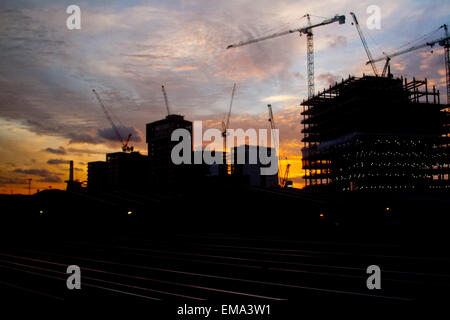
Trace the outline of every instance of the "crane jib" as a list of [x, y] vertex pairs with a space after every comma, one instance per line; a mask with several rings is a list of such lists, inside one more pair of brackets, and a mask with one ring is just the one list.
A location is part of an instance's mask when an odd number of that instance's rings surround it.
[[386, 58], [391, 58], [419, 49], [430, 46], [431, 47], [435, 45], [437, 43], [440, 45], [446, 44], [450, 38], [448, 35], [447, 37], [443, 37], [439, 39], [431, 41], [418, 45], [396, 52], [394, 52], [390, 54], [385, 54], [383, 57], [379, 57], [372, 60], [366, 61], [366, 65], [373, 62], [377, 62], [379, 61], [386, 60]]
[[325, 20], [317, 24], [305, 27], [294, 29], [284, 31], [276, 33], [263, 37], [250, 39], [245, 41], [234, 44], [229, 45], [225, 48], [227, 49], [240, 47], [245, 45], [262, 41], [270, 39], [289, 34], [297, 32], [301, 33], [306, 34], [310, 33], [311, 29], [336, 22], [339, 22], [339, 24], [345, 24], [345, 15], [340, 16], [336, 15], [335, 17]]

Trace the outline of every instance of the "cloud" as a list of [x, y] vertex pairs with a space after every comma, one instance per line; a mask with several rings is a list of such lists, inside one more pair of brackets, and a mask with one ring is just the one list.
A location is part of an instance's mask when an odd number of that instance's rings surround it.
[[70, 139], [69, 144], [83, 143], [98, 144], [102, 142], [102, 140], [98, 139], [98, 138], [85, 133], [68, 133], [66, 136]]
[[48, 152], [54, 154], [62, 155], [66, 155], [67, 153], [64, 147], [60, 146], [60, 147], [56, 149], [52, 148], [49, 147], [43, 150], [43, 151]]
[[299, 98], [299, 97], [291, 95], [278, 95], [276, 96], [271, 96], [261, 99], [262, 102], [270, 102], [274, 103], [275, 102], [285, 102], [289, 101], [298, 100]]
[[62, 180], [57, 173], [55, 173], [51, 172], [46, 169], [23, 169], [19, 168], [14, 170], [15, 174], [16, 173], [42, 177], [37, 181], [42, 182], [50, 182], [55, 183], [62, 182]]
[[[131, 134], [132, 134], [131, 140], [134, 142], [141, 142], [142, 140], [140, 132], [135, 128], [133, 127], [126, 127], [118, 126], [117, 129], [120, 135], [124, 141], [124, 143], [130, 133]], [[105, 128], [101, 129], [98, 129], [98, 134], [100, 137], [105, 139], [109, 141], [113, 141], [117, 142], [118, 138], [113, 128]]]
[[336, 85], [334, 84], [342, 79], [338, 76], [328, 72], [329, 73], [325, 73], [319, 74], [316, 78], [316, 80], [326, 87]]
[[182, 66], [177, 66], [173, 69], [176, 71], [186, 71], [195, 70], [199, 68], [198, 66], [188, 65], [180, 65]]
[[78, 154], [95, 155], [103, 155], [107, 153], [109, 151], [105, 150], [95, 150], [84, 148], [68, 148], [68, 151], [72, 153]]
[[162, 55], [144, 54], [121, 54], [122, 56], [135, 59], [143, 59], [147, 60], [158, 59], [164, 59], [171, 58], [167, 55]]
[[3, 186], [11, 184], [26, 184], [27, 182], [27, 180], [25, 179], [16, 178], [12, 177], [8, 177], [0, 176], [0, 186]]
[[55, 175], [49, 175], [51, 176], [44, 177], [38, 180], [38, 182], [57, 183], [60, 183], [64, 181], [59, 177]]
[[342, 47], [347, 45], [347, 37], [340, 35], [336, 36], [326, 36], [326, 37], [329, 47], [333, 48], [338, 47]]
[[59, 159], [49, 159], [48, 161], [47, 159], [47, 164], [52, 165], [68, 164], [70, 162], [69, 160]]

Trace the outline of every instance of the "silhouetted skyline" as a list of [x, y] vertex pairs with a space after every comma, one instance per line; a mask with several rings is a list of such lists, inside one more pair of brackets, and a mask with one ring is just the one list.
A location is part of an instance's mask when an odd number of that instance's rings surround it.
[[[291, 36], [233, 50], [224, 50], [227, 44], [290, 27], [305, 25], [304, 13], [310, 13], [314, 22], [339, 14], [357, 13], [374, 57], [393, 49], [436, 29], [450, 20], [450, 10], [448, 2], [424, 1], [376, 1], [382, 11], [381, 30], [368, 30], [365, 25], [366, 9], [371, 1], [317, 2], [290, 0], [281, 5], [265, 0], [250, 4], [237, 0], [212, 3], [197, 2], [137, 1], [79, 2], [83, 16], [82, 29], [69, 31], [65, 28], [66, 4], [59, 1], [22, 1], [6, 0], [1, 2], [2, 40], [0, 45], [2, 54], [1, 73], [7, 75], [1, 82], [0, 111], [0, 192], [7, 193], [13, 192], [28, 193], [27, 179], [32, 178], [32, 189], [64, 188], [69, 160], [75, 160], [75, 179], [86, 180], [87, 161], [103, 160], [105, 153], [118, 151], [113, 132], [91, 93], [92, 88], [101, 93], [107, 105], [122, 123], [118, 128], [125, 133], [131, 132], [133, 145], [145, 154], [144, 124], [162, 118], [165, 114], [164, 102], [160, 90], [160, 84], [167, 84], [173, 111], [194, 120], [203, 120], [206, 126], [219, 128], [229, 101], [229, 93], [234, 82], [239, 84], [231, 119], [231, 128], [268, 128], [266, 103], [272, 103], [280, 127], [281, 153], [289, 158], [292, 177], [296, 186], [302, 186], [299, 103], [307, 94], [305, 37]], [[336, 27], [317, 29], [315, 40], [316, 91], [352, 74], [358, 76], [372, 71], [365, 63], [366, 55], [350, 18], [346, 24]], [[442, 90], [445, 84], [443, 50], [436, 46], [432, 51], [426, 49], [396, 58], [391, 65], [393, 74], [426, 78]]]

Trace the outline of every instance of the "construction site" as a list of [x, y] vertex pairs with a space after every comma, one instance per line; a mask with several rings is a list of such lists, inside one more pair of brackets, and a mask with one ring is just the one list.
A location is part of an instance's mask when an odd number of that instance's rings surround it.
[[[215, 158], [223, 161], [174, 163], [172, 153], [178, 142], [171, 138], [177, 128], [193, 136], [196, 126], [192, 114], [184, 115], [175, 112], [163, 81], [170, 83], [170, 78], [146, 82], [157, 85], [155, 103], [148, 118], [143, 111], [139, 130], [121, 124], [110, 107], [107, 89], [91, 90], [96, 100], [92, 108], [108, 125], [109, 135], [97, 145], [107, 146], [87, 161], [87, 181], [77, 181], [74, 176], [74, 160], [59, 159], [70, 166], [66, 190], [48, 189], [31, 195], [31, 178], [27, 181], [30, 195], [2, 195], [1, 269], [5, 279], [0, 282], [6, 300], [67, 301], [78, 305], [106, 300], [113, 306], [128, 302], [149, 302], [152, 318], [173, 318], [181, 305], [218, 306], [224, 303], [273, 305], [274, 319], [304, 318], [304, 306], [319, 304], [312, 312], [331, 310], [336, 317], [335, 303], [347, 304], [346, 313], [357, 305], [372, 311], [385, 306], [440, 302], [445, 305], [450, 286], [449, 227], [450, 221], [450, 37], [445, 24], [415, 44], [374, 58], [355, 14], [350, 12], [356, 42], [367, 58], [365, 74], [347, 76], [316, 91], [314, 67], [314, 30], [324, 27], [336, 28], [346, 23], [346, 15], [338, 15], [313, 24], [309, 14], [303, 16], [306, 25], [221, 47], [221, 52], [233, 52], [240, 47], [293, 34], [306, 41], [306, 74], [296, 79], [304, 85], [304, 98], [295, 100], [292, 133], [301, 176], [292, 174], [294, 163], [278, 156], [278, 172], [262, 175], [262, 170], [272, 165], [260, 161], [241, 163], [237, 160], [240, 152], [247, 161], [252, 154], [279, 155], [280, 145], [290, 143], [288, 138], [278, 144], [277, 129], [286, 128], [286, 120], [265, 99], [250, 97], [259, 107], [257, 116], [262, 128], [270, 127], [274, 143], [267, 146], [245, 142], [232, 145], [228, 142], [232, 110], [237, 84], [232, 85], [230, 100], [221, 78], [219, 95], [227, 93], [223, 119], [208, 114], [222, 148], [195, 147], [189, 136], [189, 148], [181, 149], [187, 158]], [[392, 75], [391, 62], [398, 56], [425, 48], [439, 48], [444, 54], [446, 92], [442, 93], [443, 81]], [[69, 265], [82, 271], [81, 290], [70, 288]], [[224, 103], [214, 93], [221, 105], [199, 105], [215, 113]], [[369, 273], [375, 266], [382, 275], [382, 283]], [[145, 143], [132, 138], [145, 130]], [[147, 61], [148, 55], [134, 55], [134, 60]], [[259, 91], [252, 86], [247, 86], [247, 94]], [[382, 72], [377, 69], [377, 62], [384, 62]], [[164, 110], [164, 117], [157, 116], [157, 108]], [[197, 105], [198, 91], [192, 90]], [[293, 188], [300, 181], [304, 188]], [[134, 144], [147, 151], [140, 152]]]
[[434, 86], [430, 90], [427, 81], [395, 79], [390, 76], [384, 77], [364, 76], [359, 78], [350, 77], [303, 102], [302, 123], [304, 136], [302, 153], [305, 182], [308, 188], [324, 187], [332, 191], [371, 191], [388, 192], [392, 191], [423, 192], [449, 189], [450, 159], [449, 150], [450, 134], [448, 106], [440, 103], [440, 97]]
[[[443, 25], [434, 32], [445, 31], [443, 36], [374, 58], [371, 53], [355, 14], [350, 14], [368, 58], [367, 64], [372, 67], [373, 75], [351, 76], [316, 93], [314, 80], [314, 52], [313, 29], [333, 24], [345, 24], [346, 17], [341, 14], [312, 25], [310, 15], [305, 15], [308, 26], [228, 45], [227, 50], [295, 33], [307, 36], [307, 47], [308, 98], [301, 102], [302, 166], [305, 191], [341, 192], [406, 192], [423, 193], [449, 191], [450, 160], [449, 151], [450, 128], [448, 104], [450, 100], [449, 37], [447, 25]], [[247, 177], [236, 181], [246, 181], [254, 186], [287, 188], [293, 186], [289, 177], [290, 163], [279, 169], [277, 180], [260, 178], [258, 171], [260, 167], [251, 169], [230, 165], [231, 149], [227, 151], [226, 140], [236, 88], [234, 83], [228, 110], [222, 122], [223, 152], [223, 165], [217, 170], [210, 166], [194, 167], [174, 165], [171, 160], [171, 151], [176, 144], [171, 139], [172, 132], [181, 127], [192, 133], [192, 122], [172, 112], [166, 89], [162, 85], [162, 92], [167, 113], [167, 118], [146, 124], [147, 155], [141, 155], [130, 145], [131, 133], [124, 139], [98, 93], [93, 90], [96, 97], [122, 146], [122, 152], [107, 155], [106, 162], [98, 161], [88, 164], [88, 187], [90, 191], [110, 190], [147, 191], [156, 186], [168, 189], [176, 185], [189, 188], [189, 182], [197, 181], [199, 177], [214, 176], [226, 177], [235, 176]], [[433, 48], [435, 45], [444, 48], [447, 91], [447, 103], [441, 101], [441, 94], [434, 84], [429, 84], [428, 80], [397, 78], [391, 73], [390, 62], [397, 56], [424, 48]], [[268, 105], [270, 129], [277, 130], [276, 122], [271, 105]], [[375, 63], [384, 61], [383, 71], [379, 72]], [[278, 152], [280, 145], [272, 145]], [[194, 154], [191, 147], [190, 156]]]

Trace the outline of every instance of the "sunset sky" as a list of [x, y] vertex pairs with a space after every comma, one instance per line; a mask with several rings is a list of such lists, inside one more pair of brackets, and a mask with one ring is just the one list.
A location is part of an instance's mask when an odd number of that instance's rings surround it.
[[[173, 113], [182, 114], [189, 120], [204, 120], [204, 126], [219, 128], [228, 106], [233, 82], [238, 84], [229, 128], [269, 128], [267, 104], [272, 103], [280, 135], [281, 155], [291, 163], [291, 177], [297, 187], [302, 187], [300, 104], [307, 94], [306, 67], [306, 38], [294, 34], [230, 50], [225, 49], [229, 44], [255, 37], [306, 25], [305, 13], [311, 14], [313, 23], [338, 14], [346, 14], [346, 25], [333, 24], [314, 30], [316, 92], [350, 74], [359, 76], [372, 70], [365, 65], [366, 55], [349, 13], [355, 11], [374, 57], [379, 56], [433, 31], [445, 23], [450, 24], [450, 2], [417, 0], [375, 1], [326, 0], [322, 1], [287, 0], [235, 0], [81, 1], [43, 0], [37, 1], [1, 0], [0, 8], [0, 193], [28, 193], [27, 179], [32, 178], [32, 192], [48, 188], [64, 188], [68, 173], [68, 160], [75, 160], [76, 179], [86, 180], [87, 162], [105, 159], [105, 153], [119, 151], [120, 147], [91, 90], [96, 89], [112, 112], [133, 135], [132, 145], [146, 155], [145, 124], [166, 116], [160, 85], [166, 86]], [[393, 59], [391, 64], [394, 75], [421, 78], [426, 77], [441, 90], [441, 100], [445, 103], [445, 67], [442, 47], [413, 52]], [[66, 7], [75, 3], [81, 7], [81, 30], [67, 30], [66, 25]], [[366, 28], [367, 7], [374, 4], [381, 8], [381, 30]], [[441, 29], [426, 39], [444, 36]]]

